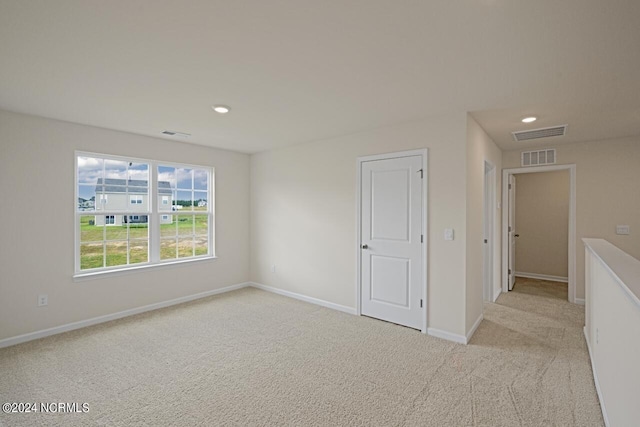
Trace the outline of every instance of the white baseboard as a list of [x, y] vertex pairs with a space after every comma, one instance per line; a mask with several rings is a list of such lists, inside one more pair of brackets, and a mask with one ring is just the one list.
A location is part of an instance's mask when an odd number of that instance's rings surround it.
[[475, 332], [481, 323], [483, 319], [483, 313], [480, 314], [480, 315], [473, 325], [469, 331], [466, 336], [466, 340], [465, 344], [468, 344], [472, 337]]
[[[253, 282], [247, 282], [183, 297], [126, 310], [119, 312], [70, 323], [42, 330], [0, 340], [0, 348], [6, 347], [45, 337], [62, 333], [134, 315], [187, 302], [214, 295], [232, 291], [251, 286], [255, 288], [303, 301], [350, 314], [357, 315], [356, 309], [296, 293]], [[482, 314], [466, 336], [455, 334], [434, 328], [428, 328], [427, 333], [432, 336], [463, 344], [467, 344], [473, 334], [483, 319]]]
[[[250, 285], [255, 288], [307, 302], [328, 308], [344, 312], [349, 314], [356, 315], [357, 313], [356, 309], [340, 305], [315, 298], [269, 286], [253, 282]], [[427, 334], [436, 337], [462, 344], [467, 344], [473, 334], [480, 324], [483, 319], [483, 315], [481, 314], [472, 327], [467, 336], [455, 334], [445, 331], [433, 328], [427, 328]]]
[[434, 328], [429, 327], [427, 330], [428, 335], [435, 337], [440, 338], [462, 344], [467, 344], [466, 337], [463, 335], [456, 334], [441, 330]]
[[250, 286], [266, 291], [314, 304], [324, 307], [343, 312], [354, 315], [357, 314], [355, 308], [340, 305], [323, 300], [292, 292], [269, 286], [254, 282], [250, 282]]
[[466, 345], [470, 340], [473, 335], [481, 323], [483, 319], [483, 314], [480, 315], [469, 331], [466, 336], [452, 333], [438, 329], [434, 328], [427, 328], [427, 334], [431, 336]]
[[170, 300], [130, 309], [115, 313], [96, 317], [89, 319], [66, 324], [42, 330], [0, 340], [0, 348], [6, 347], [45, 337], [86, 327], [138, 314], [145, 312], [191, 301], [202, 298], [235, 290], [250, 286], [250, 282], [246, 282], [217, 289], [203, 292]]
[[502, 292], [502, 288], [499, 288], [495, 290], [493, 297], [493, 302], [497, 302], [496, 301]]
[[575, 298], [574, 301], [575, 304], [581, 305], [585, 305], [585, 299], [581, 298]]
[[568, 277], [548, 275], [542, 274], [523, 272], [516, 272], [514, 276], [519, 277], [537, 279], [551, 281], [559, 282], [568, 283]]
[[[328, 308], [344, 312], [349, 314], [356, 315], [357, 313], [356, 309], [340, 305], [323, 300], [288, 291], [258, 283], [252, 282], [250, 285], [255, 288], [274, 293], [280, 295], [300, 300]], [[467, 336], [455, 334], [445, 331], [433, 328], [427, 328], [427, 334], [436, 337], [462, 344], [467, 344], [469, 340], [483, 319], [483, 315], [480, 315]]]
[[592, 369], [593, 376], [598, 398], [599, 400], [603, 418], [606, 427], [609, 427], [610, 425], [607, 414], [599, 383], [598, 377], [596, 372], [595, 365], [591, 348], [586, 328], [586, 325], [583, 330], [587, 346], [590, 360]]

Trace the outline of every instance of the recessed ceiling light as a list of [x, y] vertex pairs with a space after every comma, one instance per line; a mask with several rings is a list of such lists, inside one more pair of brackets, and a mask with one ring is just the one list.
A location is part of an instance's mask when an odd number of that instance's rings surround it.
[[537, 120], [537, 118], [533, 116], [529, 116], [531, 117], [526, 117], [522, 119], [522, 122], [525, 123], [531, 123]]
[[229, 113], [231, 109], [229, 106], [223, 105], [215, 105], [211, 107], [213, 108], [213, 110], [218, 113], [223, 114]]

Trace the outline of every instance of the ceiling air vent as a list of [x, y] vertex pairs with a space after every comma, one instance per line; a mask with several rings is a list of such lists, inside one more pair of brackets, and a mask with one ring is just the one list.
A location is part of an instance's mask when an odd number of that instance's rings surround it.
[[161, 133], [168, 136], [169, 136], [188, 137], [192, 136], [191, 135], [187, 133], [180, 132], [174, 131], [170, 131], [166, 130]]
[[559, 126], [522, 131], [512, 132], [515, 142], [544, 138], [560, 136], [564, 136], [566, 134], [567, 124]]
[[521, 166], [535, 166], [555, 164], [556, 162], [556, 149], [548, 149], [544, 150], [532, 151], [521, 152]]

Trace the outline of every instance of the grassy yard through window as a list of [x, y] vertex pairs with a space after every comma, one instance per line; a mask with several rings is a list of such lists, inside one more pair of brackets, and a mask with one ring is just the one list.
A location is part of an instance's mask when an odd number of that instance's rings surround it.
[[[96, 215], [82, 215], [80, 221], [80, 270], [127, 265], [127, 249], [129, 253], [129, 264], [145, 263], [149, 261], [148, 242], [148, 224], [128, 223], [120, 225], [95, 225]], [[164, 260], [204, 255], [208, 254], [208, 214], [171, 214], [172, 222], [160, 225], [161, 244], [160, 249], [160, 258]]]

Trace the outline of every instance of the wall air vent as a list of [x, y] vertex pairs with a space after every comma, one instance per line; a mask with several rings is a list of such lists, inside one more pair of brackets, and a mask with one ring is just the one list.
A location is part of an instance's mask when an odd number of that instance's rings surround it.
[[522, 131], [512, 132], [513, 137], [516, 142], [544, 138], [562, 136], [566, 135], [567, 124], [559, 126]]
[[166, 130], [162, 132], [163, 135], [172, 136], [185, 137], [190, 137], [191, 135], [187, 133], [180, 132], [174, 131], [170, 131]]
[[528, 166], [535, 166], [555, 164], [556, 162], [556, 149], [544, 149], [546, 150], [531, 151], [521, 152], [521, 166], [525, 167]]

